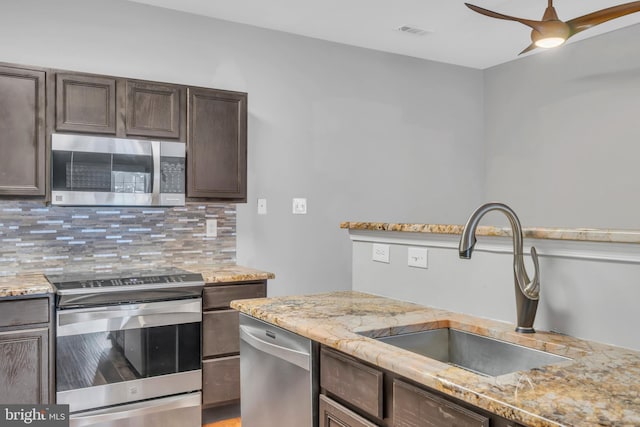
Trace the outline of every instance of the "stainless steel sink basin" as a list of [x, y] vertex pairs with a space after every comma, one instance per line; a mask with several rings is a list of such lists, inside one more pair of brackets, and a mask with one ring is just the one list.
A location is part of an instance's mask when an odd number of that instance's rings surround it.
[[425, 331], [375, 338], [380, 341], [409, 351], [486, 376], [497, 376], [521, 370], [527, 370], [553, 364], [571, 359], [542, 351], [471, 333], [449, 328], [441, 328]]

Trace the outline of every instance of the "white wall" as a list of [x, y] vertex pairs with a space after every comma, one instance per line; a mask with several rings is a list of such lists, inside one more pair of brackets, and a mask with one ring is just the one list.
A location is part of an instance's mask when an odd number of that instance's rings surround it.
[[[483, 75], [479, 71], [330, 43], [117, 0], [25, 0], [0, 3], [0, 61], [244, 91], [249, 93], [249, 204], [238, 206], [238, 263], [275, 272], [278, 278], [270, 284], [269, 295], [304, 293], [351, 287], [350, 244], [339, 224], [343, 220], [364, 220], [460, 222], [483, 198], [484, 161], [483, 132]], [[291, 198], [308, 197], [308, 216], [291, 215]], [[256, 215], [256, 198], [268, 198], [268, 216]]]
[[[503, 238], [480, 237], [471, 260], [458, 259], [458, 236], [429, 236], [419, 233], [353, 232], [353, 289], [362, 291], [515, 324], [516, 315], [513, 270], [512, 242]], [[636, 281], [640, 274], [640, 245], [582, 243], [527, 239], [525, 249], [529, 254], [529, 245], [534, 245], [539, 250], [541, 290], [535, 328], [539, 330], [550, 330], [582, 338], [640, 350], [640, 336], [635, 330], [640, 289]], [[427, 247], [429, 268], [425, 270], [407, 266], [407, 247]], [[390, 264], [372, 261], [372, 242], [390, 244]], [[529, 274], [533, 277], [533, 268], [528, 255], [525, 260]]]
[[[639, 182], [640, 134], [640, 27], [634, 26], [488, 69], [484, 73], [485, 105], [486, 176], [485, 183], [486, 199], [507, 202], [518, 214], [523, 226], [623, 228], [638, 229], [640, 214]], [[640, 295], [640, 244], [577, 244], [569, 242], [534, 241], [527, 239], [524, 244], [540, 246], [541, 296], [535, 327], [640, 350], [640, 335], [635, 331]], [[470, 261], [458, 259], [456, 237], [450, 237], [446, 248], [432, 246], [429, 253], [430, 269], [423, 270], [407, 267], [407, 245], [401, 242], [391, 246], [391, 264], [371, 262], [371, 241], [355, 241], [353, 247], [353, 289], [515, 323], [515, 305], [511, 254], [477, 251]], [[407, 244], [433, 245], [439, 237], [411, 236], [404, 232], [401, 239], [414, 240]], [[481, 223], [489, 225], [506, 225], [505, 217], [492, 212]], [[385, 240], [399, 237], [378, 232], [374, 239]], [[570, 256], [558, 247], [563, 245], [578, 253]], [[499, 243], [508, 251], [510, 242]], [[496, 240], [479, 238], [484, 242]]]
[[486, 194], [488, 199], [502, 200], [512, 205], [525, 226], [555, 226], [640, 229], [639, 167], [640, 143], [640, 23], [626, 28], [491, 68], [485, 71], [486, 155]]

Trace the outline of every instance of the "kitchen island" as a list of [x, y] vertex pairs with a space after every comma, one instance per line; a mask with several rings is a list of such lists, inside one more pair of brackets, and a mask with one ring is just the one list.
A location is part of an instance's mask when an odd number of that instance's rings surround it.
[[[553, 333], [517, 334], [512, 324], [485, 319], [358, 292], [345, 291], [312, 295], [253, 299], [232, 302], [231, 306], [241, 312], [296, 333], [352, 357], [504, 418], [528, 426], [640, 426], [640, 353], [634, 351]], [[449, 327], [482, 335], [567, 357], [567, 361], [539, 368], [492, 377], [477, 374], [376, 341], [375, 337], [433, 329]]]

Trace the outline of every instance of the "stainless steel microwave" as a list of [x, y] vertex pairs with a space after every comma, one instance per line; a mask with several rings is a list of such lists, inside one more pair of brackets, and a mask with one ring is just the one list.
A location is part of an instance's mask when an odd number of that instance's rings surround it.
[[185, 202], [185, 144], [178, 142], [139, 140], [64, 134], [52, 134], [52, 160], [51, 201], [52, 205], [89, 206], [183, 206]]

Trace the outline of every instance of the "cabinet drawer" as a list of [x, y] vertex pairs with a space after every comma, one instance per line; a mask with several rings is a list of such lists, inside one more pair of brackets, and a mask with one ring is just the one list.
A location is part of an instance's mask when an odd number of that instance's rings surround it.
[[35, 299], [4, 301], [0, 302], [0, 327], [27, 325], [41, 323], [49, 323], [49, 302], [48, 298], [39, 298]]
[[226, 403], [240, 399], [240, 360], [238, 355], [205, 361], [203, 363], [203, 405], [214, 405]]
[[265, 297], [266, 295], [266, 286], [264, 282], [251, 283], [234, 285], [224, 285], [208, 286], [204, 288], [203, 309], [228, 308], [231, 301], [238, 299], [243, 299]]
[[319, 406], [319, 426], [322, 427], [378, 427], [377, 426], [327, 397], [323, 395], [320, 395]]
[[203, 357], [207, 357], [235, 353], [239, 353], [239, 313], [234, 309], [225, 310], [203, 313]]
[[334, 351], [322, 348], [320, 360], [320, 386], [330, 393], [356, 406], [377, 418], [383, 419], [383, 374], [375, 369]]
[[398, 380], [394, 380], [393, 387], [393, 427], [430, 427], [435, 425], [440, 426], [471, 427], [489, 427], [489, 418], [476, 413], [432, 394], [428, 392]]

